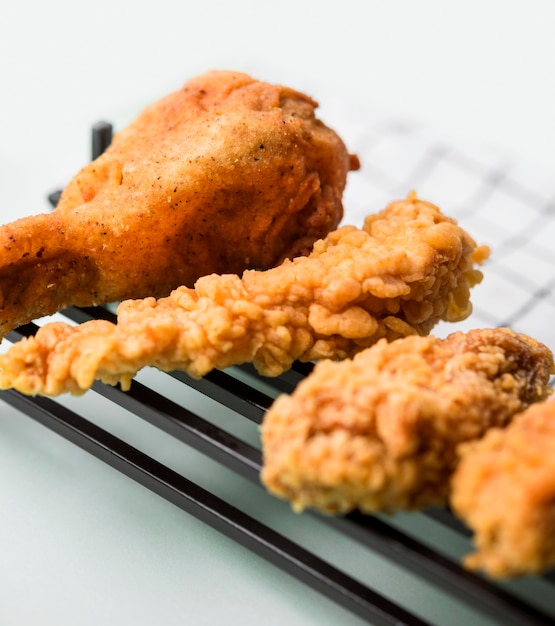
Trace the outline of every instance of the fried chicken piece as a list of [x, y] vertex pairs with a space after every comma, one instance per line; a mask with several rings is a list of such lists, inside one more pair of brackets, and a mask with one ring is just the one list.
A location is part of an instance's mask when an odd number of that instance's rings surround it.
[[241, 279], [238, 275], [213, 275], [200, 278], [193, 289], [181, 287], [166, 298], [122, 302], [119, 307], [117, 325], [104, 321], [89, 321], [78, 327], [52, 323], [40, 329], [35, 336], [16, 343], [0, 360], [0, 387], [14, 387], [27, 394], [56, 395], [66, 391], [77, 393], [88, 389], [95, 378], [111, 384], [121, 382], [125, 389], [136, 372], [149, 364], [163, 370], [183, 370], [197, 378], [214, 369], [252, 361], [261, 374], [273, 377], [288, 369], [295, 360], [310, 361], [325, 358], [346, 358], [384, 337], [389, 340], [412, 334], [427, 334], [438, 320], [460, 320], [470, 313], [469, 289], [483, 277], [474, 265], [487, 257], [487, 250], [477, 246], [468, 234], [436, 207], [411, 195], [405, 200], [392, 203], [379, 214], [366, 218], [363, 231], [352, 226], [342, 227], [316, 243], [310, 256], [296, 258], [264, 272], [247, 270]]
[[475, 533], [476, 552], [466, 557], [464, 564], [472, 570], [482, 569], [493, 578], [507, 578], [540, 573], [555, 566], [555, 401], [549, 400], [534, 405], [516, 417], [508, 427], [492, 429], [481, 441], [465, 444], [460, 449], [461, 459], [452, 481], [451, 504], [455, 513], [463, 519]]
[[182, 88], [145, 109], [132, 124], [116, 136], [106, 152], [78, 173], [65, 189], [57, 208], [51, 213], [23, 218], [0, 228], [0, 338], [19, 325], [71, 305], [84, 306], [150, 296], [161, 297], [180, 285], [192, 286], [201, 275], [272, 267], [288, 257], [309, 253], [313, 242], [337, 227], [342, 215], [342, 196], [348, 171], [358, 167], [357, 158], [349, 154], [339, 136], [315, 117], [316, 101], [290, 88], [261, 82], [241, 73], [213, 71], [187, 82]]
[[291, 502], [295, 511], [310, 507], [325, 513], [345, 513], [357, 509], [365, 513], [410, 510], [444, 503], [448, 494], [449, 478], [457, 463], [456, 450], [458, 443], [481, 438], [489, 427], [505, 425], [514, 414], [550, 394], [549, 375], [554, 365], [551, 350], [534, 340], [507, 329], [487, 329], [453, 333], [445, 339], [412, 336], [389, 343], [382, 340], [372, 347], [343, 362], [324, 361], [316, 365], [312, 373], [300, 383], [292, 394], [279, 396], [266, 414], [262, 426], [263, 459], [262, 482], [270, 492]]

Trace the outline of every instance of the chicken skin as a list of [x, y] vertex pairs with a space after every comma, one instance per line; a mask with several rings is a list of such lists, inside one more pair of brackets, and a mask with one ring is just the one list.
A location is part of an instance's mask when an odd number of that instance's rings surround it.
[[534, 405], [516, 417], [508, 427], [492, 429], [482, 440], [461, 446], [461, 460], [453, 478], [451, 500], [452, 509], [475, 533], [476, 552], [465, 559], [464, 563], [469, 569], [485, 571], [492, 578], [508, 578], [540, 573], [555, 566], [555, 401], [549, 400]]
[[180, 89], [148, 107], [129, 126], [117, 135], [107, 151], [77, 174], [64, 191], [54, 212], [27, 217], [0, 227], [0, 339], [15, 327], [70, 305], [86, 306], [148, 296], [163, 297], [180, 285], [192, 286], [198, 277], [212, 273], [238, 273], [247, 268], [267, 269], [290, 257], [308, 253], [314, 241], [336, 228], [343, 214], [342, 197], [348, 171], [358, 167], [357, 157], [350, 155], [339, 136], [315, 117], [316, 101], [288, 87], [263, 83], [241, 73], [214, 71], [190, 80]]
[[179, 287], [166, 298], [123, 301], [119, 306], [117, 324], [95, 320], [73, 327], [65, 323], [50, 323], [38, 330], [36, 335], [16, 343], [0, 359], [0, 387], [13, 387], [27, 394], [57, 395], [64, 392], [80, 393], [89, 388], [95, 379], [127, 388], [132, 377], [144, 366], [154, 366], [163, 370], [182, 370], [197, 378], [212, 370], [251, 361], [262, 375], [275, 376], [288, 369], [295, 360], [344, 359], [383, 338], [390, 340], [412, 334], [426, 335], [438, 320], [456, 321], [464, 318], [471, 312], [470, 289], [483, 278], [476, 266], [487, 256], [488, 250], [477, 246], [467, 233], [431, 203], [419, 200], [413, 192], [407, 199], [391, 203], [386, 209], [365, 219], [364, 230], [345, 225], [317, 242], [309, 256], [295, 258], [267, 271], [246, 270], [242, 277], [233, 274], [202, 276], [193, 288]]
[[450, 476], [457, 463], [456, 447], [459, 443], [480, 438], [490, 427], [507, 425], [515, 413], [550, 394], [549, 377], [554, 365], [551, 350], [534, 340], [507, 329], [485, 329], [453, 333], [445, 339], [411, 336], [389, 343], [383, 340], [350, 359], [339, 362], [325, 361], [317, 364], [311, 374], [299, 384], [292, 394], [279, 396], [266, 414], [262, 425], [263, 463], [262, 481], [270, 492], [291, 502], [295, 510], [313, 508], [329, 514], [343, 514], [355, 509], [367, 513], [417, 509], [446, 503]]

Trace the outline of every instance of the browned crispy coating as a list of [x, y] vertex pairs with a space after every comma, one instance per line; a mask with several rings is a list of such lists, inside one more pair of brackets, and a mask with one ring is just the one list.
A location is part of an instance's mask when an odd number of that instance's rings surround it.
[[119, 381], [126, 387], [138, 370], [150, 364], [164, 370], [181, 369], [198, 378], [213, 369], [251, 361], [263, 375], [279, 375], [294, 362], [347, 357], [385, 337], [389, 340], [411, 334], [427, 334], [438, 320], [460, 320], [470, 313], [469, 289], [483, 277], [475, 265], [487, 255], [487, 250], [477, 247], [469, 235], [435, 206], [411, 195], [405, 200], [393, 203], [380, 213], [366, 219], [363, 230], [346, 225], [316, 243], [312, 253], [263, 272], [248, 270], [240, 277], [236, 275], [209, 275], [198, 280], [194, 289], [181, 287], [165, 298], [123, 302], [119, 307], [117, 325], [104, 321], [92, 321], [75, 328], [61, 322], [40, 328], [35, 337], [18, 342], [0, 359], [0, 386], [17, 388], [24, 393], [54, 395], [67, 391], [77, 393], [87, 390], [95, 378], [114, 384]]
[[296, 511], [311, 507], [326, 513], [345, 513], [355, 509], [368, 513], [379, 511], [390, 513], [400, 509], [409, 510], [446, 502], [450, 478], [457, 461], [456, 448], [459, 443], [480, 438], [489, 428], [506, 424], [515, 413], [546, 397], [550, 391], [548, 383], [554, 360], [547, 347], [528, 337], [506, 329], [486, 329], [453, 333], [445, 339], [412, 336], [389, 343], [383, 340], [349, 360], [339, 362], [325, 361], [316, 365], [314, 370], [291, 394], [279, 396], [265, 416], [262, 427], [264, 463], [261, 479], [270, 492], [291, 502]]
[[465, 558], [465, 565], [471, 569], [483, 570], [493, 578], [507, 578], [540, 573], [555, 566], [555, 400], [549, 400], [532, 406], [515, 418], [507, 428], [492, 429], [482, 440], [461, 446], [461, 461], [453, 477], [451, 500], [453, 510], [473, 529], [476, 552]]
[[198, 277], [211, 273], [238, 273], [247, 268], [270, 268], [285, 258], [308, 253], [313, 243], [336, 227], [342, 216], [342, 196], [348, 171], [359, 167], [356, 157], [349, 155], [340, 137], [315, 117], [316, 101], [290, 88], [258, 81], [242, 73], [213, 71], [188, 81], [182, 88], [145, 109], [127, 128], [117, 135], [108, 151], [82, 170], [65, 189], [57, 208], [52, 213], [23, 218], [0, 228], [0, 338], [15, 327], [72, 304], [83, 306], [149, 296], [162, 297], [181, 284], [191, 286]]

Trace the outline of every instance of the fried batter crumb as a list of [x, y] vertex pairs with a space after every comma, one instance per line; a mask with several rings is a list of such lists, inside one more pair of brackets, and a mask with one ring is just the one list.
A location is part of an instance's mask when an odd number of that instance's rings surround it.
[[341, 362], [324, 361], [289, 395], [279, 396], [265, 416], [262, 427], [263, 457], [262, 481], [270, 492], [291, 502], [296, 510], [314, 508], [326, 513], [347, 513], [355, 508], [364, 512], [409, 510], [444, 504], [448, 495], [449, 478], [457, 463], [456, 448], [461, 442], [479, 439], [490, 427], [506, 425], [515, 414], [534, 402], [544, 399], [551, 391], [548, 382], [554, 366], [551, 351], [541, 343], [507, 329], [480, 329], [468, 333], [456, 332], [443, 339], [412, 336], [389, 343], [383, 340], [349, 360]]
[[466, 444], [460, 447], [461, 461], [453, 477], [451, 503], [454, 512], [466, 522], [474, 532], [475, 552], [465, 558], [464, 564], [471, 570], [482, 570], [494, 578], [508, 578], [541, 573], [555, 565], [555, 400], [551, 399], [532, 406], [516, 417], [508, 427], [491, 429], [481, 441]]
[[73, 329], [63, 324], [50, 324], [41, 328], [34, 337], [19, 342], [0, 358], [0, 387], [17, 387], [22, 393], [56, 395], [64, 392], [83, 393], [97, 378], [112, 385], [120, 381], [125, 387], [141, 367], [154, 366], [165, 371], [180, 369], [197, 378], [212, 370], [251, 361], [262, 375], [275, 376], [288, 369], [295, 360], [310, 361], [348, 358], [382, 338], [392, 340], [409, 335], [426, 335], [439, 320], [458, 321], [471, 313], [470, 289], [483, 278], [477, 266], [487, 255], [487, 250], [477, 244], [454, 220], [447, 217], [433, 204], [419, 200], [412, 192], [407, 199], [389, 204], [383, 211], [366, 219], [364, 229], [345, 225], [315, 243], [310, 256], [301, 256], [266, 271], [247, 270], [242, 276], [210, 274], [197, 280], [194, 288], [180, 287], [165, 298], [124, 301], [119, 307], [117, 325], [104, 321], [87, 322]]

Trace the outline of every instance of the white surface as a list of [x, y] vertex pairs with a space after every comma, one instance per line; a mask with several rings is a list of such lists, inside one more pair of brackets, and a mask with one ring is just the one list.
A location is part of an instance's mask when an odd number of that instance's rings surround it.
[[[322, 117], [341, 133], [342, 104], [353, 103], [432, 127], [449, 139], [485, 147], [546, 170], [553, 170], [555, 71], [554, 4], [548, 0], [449, 3], [439, 1], [301, 2], [221, 1], [144, 3], [100, 0], [92, 3], [35, 0], [4, 5], [0, 13], [0, 176], [2, 222], [48, 209], [45, 194], [64, 183], [89, 157], [89, 126], [100, 118], [124, 122], [145, 104], [180, 86], [186, 79], [211, 67], [243, 70], [265, 80], [282, 82], [311, 93], [322, 104]], [[0, 408], [0, 591], [0, 623], [5, 625], [146, 624], [360, 624], [357, 620], [216, 533], [2, 404]]]

